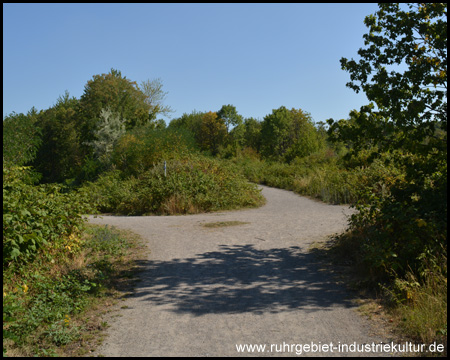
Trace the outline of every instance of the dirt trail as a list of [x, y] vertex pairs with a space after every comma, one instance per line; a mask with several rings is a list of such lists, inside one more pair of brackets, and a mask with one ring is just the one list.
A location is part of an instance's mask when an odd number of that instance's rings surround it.
[[[105, 216], [101, 218], [90, 218], [91, 223], [112, 225], [139, 233], [146, 241], [150, 250], [143, 273], [133, 295], [121, 304], [120, 316], [112, 322], [103, 345], [92, 355], [125, 356], [295, 356], [299, 346], [290, 348], [287, 344], [309, 344], [322, 345], [322, 351], [305, 353], [301, 355], [339, 356], [352, 355], [369, 356], [368, 352], [358, 353], [339, 352], [338, 344], [359, 345], [386, 342], [372, 334], [369, 323], [356, 312], [350, 294], [328, 274], [320, 270], [318, 259], [307, 251], [309, 244], [345, 229], [351, 210], [347, 207], [323, 204], [284, 190], [262, 187], [262, 192], [268, 202], [265, 206], [255, 209], [183, 216], [163, 216], [133, 217]], [[238, 352], [236, 345], [267, 345], [264, 352]], [[206, 228], [203, 223], [237, 221], [249, 223], [235, 226]], [[335, 346], [327, 349], [325, 343]]]

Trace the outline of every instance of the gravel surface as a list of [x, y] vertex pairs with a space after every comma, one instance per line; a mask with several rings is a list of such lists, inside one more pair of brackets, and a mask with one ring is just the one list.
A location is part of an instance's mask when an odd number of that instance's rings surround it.
[[[387, 342], [373, 333], [369, 322], [356, 312], [352, 296], [326, 272], [320, 270], [320, 261], [308, 251], [309, 244], [345, 230], [351, 209], [345, 206], [330, 205], [299, 196], [293, 192], [261, 186], [268, 203], [262, 208], [184, 216], [152, 216], [132, 217], [118, 216], [90, 217], [90, 223], [111, 225], [125, 229], [129, 229], [143, 237], [149, 246], [150, 253], [133, 294], [121, 304], [120, 316], [111, 321], [104, 344], [90, 355], [124, 356], [297, 356], [301, 345], [312, 345], [309, 352], [304, 351], [300, 356], [370, 356], [368, 352], [356, 353], [339, 351], [339, 344], [358, 345]], [[236, 345], [267, 345], [264, 352], [250, 351], [238, 352]], [[205, 223], [235, 221], [247, 223], [233, 226], [217, 227], [204, 227]], [[373, 355], [388, 355], [378, 352]]]

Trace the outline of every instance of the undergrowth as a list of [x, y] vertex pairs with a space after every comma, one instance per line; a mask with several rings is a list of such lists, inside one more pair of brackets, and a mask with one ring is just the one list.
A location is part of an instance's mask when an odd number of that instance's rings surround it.
[[156, 164], [153, 168], [142, 173], [137, 177], [127, 177], [119, 171], [111, 171], [101, 176], [96, 182], [86, 184], [82, 190], [91, 195], [91, 202], [97, 204], [97, 209], [101, 212], [110, 212], [129, 215], [156, 214], [189, 214], [212, 211], [234, 209], [245, 207], [255, 207], [263, 204], [264, 200], [257, 186], [248, 182], [241, 174], [237, 173], [225, 163], [218, 160], [202, 157], [190, 157], [183, 159], [167, 161], [165, 171], [163, 161]]
[[132, 279], [134, 260], [138, 257], [136, 249], [140, 248], [137, 238], [114, 229], [89, 225], [81, 236], [71, 239], [78, 244], [78, 249], [68, 248], [63, 250], [47, 249], [38, 253], [33, 261], [15, 268], [10, 267], [3, 273], [3, 354], [9, 356], [78, 356], [86, 353], [98, 343], [91, 338], [107, 325], [98, 315], [112, 299], [118, 296], [118, 291], [124, 290], [124, 281]]

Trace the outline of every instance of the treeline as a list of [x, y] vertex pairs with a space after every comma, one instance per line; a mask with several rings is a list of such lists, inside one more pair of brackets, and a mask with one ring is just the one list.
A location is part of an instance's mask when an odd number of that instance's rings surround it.
[[[119, 71], [112, 69], [109, 74], [96, 75], [86, 84], [84, 93], [79, 100], [66, 93], [57, 99], [56, 104], [47, 110], [37, 111], [34, 107], [26, 114], [11, 114], [5, 117], [3, 122], [4, 140], [3, 147], [4, 161], [20, 165], [30, 165], [42, 176], [41, 183], [76, 181], [77, 185], [87, 180], [93, 180], [102, 172], [113, 166], [131, 171], [130, 162], [153, 163], [158, 160], [149, 153], [155, 147], [150, 144], [158, 137], [167, 143], [164, 157], [170, 160], [172, 152], [195, 151], [222, 158], [234, 157], [245, 151], [274, 161], [291, 162], [296, 158], [304, 157], [326, 148], [326, 135], [323, 128], [317, 129], [310, 114], [300, 109], [289, 109], [282, 107], [275, 109], [262, 120], [242, 117], [233, 105], [225, 105], [217, 111], [201, 112], [194, 111], [171, 120], [167, 128], [164, 120], [156, 120], [157, 115], [169, 113], [170, 108], [164, 107], [161, 81], [144, 83], [147, 95], [133, 82], [123, 77]], [[169, 134], [182, 134], [183, 140], [178, 144], [168, 142]], [[131, 159], [129, 154], [140, 145], [141, 149], [134, 154], [137, 158]], [[151, 130], [161, 130], [156, 136]], [[144, 141], [147, 146], [141, 146]]]
[[68, 179], [75, 179], [79, 182], [92, 178], [102, 170], [115, 143], [125, 132], [140, 126], [149, 125], [156, 127], [163, 125], [164, 121], [155, 119], [160, 114], [167, 114], [171, 111], [170, 107], [162, 105], [166, 94], [162, 90], [162, 82], [158, 79], [145, 81], [139, 86], [122, 75], [119, 71], [112, 69], [108, 74], [95, 75], [87, 83], [80, 99], [70, 96], [68, 92], [58, 98], [55, 105], [48, 109], [39, 111], [33, 108], [26, 114], [11, 113], [3, 119], [3, 146], [4, 162], [10, 162], [19, 165], [29, 165], [42, 175], [41, 183], [62, 182]]

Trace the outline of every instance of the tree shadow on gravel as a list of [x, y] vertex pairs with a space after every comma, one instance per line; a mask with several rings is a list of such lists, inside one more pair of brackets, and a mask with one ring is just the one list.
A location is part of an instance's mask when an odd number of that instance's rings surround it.
[[145, 269], [140, 275], [142, 280], [138, 283], [133, 296], [152, 303], [152, 305], [170, 305], [170, 310], [180, 313], [188, 313], [198, 316], [211, 313], [240, 313], [251, 312], [256, 313], [288, 311], [299, 309], [309, 312], [329, 310], [334, 306], [354, 307], [344, 287], [335, 283], [331, 274], [320, 270], [320, 262], [314, 254], [302, 252], [300, 247], [276, 248], [265, 250], [256, 249], [253, 245], [221, 245], [219, 250], [200, 254], [195, 257], [168, 261], [147, 261], [140, 265]]

